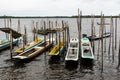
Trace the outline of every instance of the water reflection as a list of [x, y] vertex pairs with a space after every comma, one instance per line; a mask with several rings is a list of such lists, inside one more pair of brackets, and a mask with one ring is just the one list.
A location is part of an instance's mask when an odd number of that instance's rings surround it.
[[78, 68], [78, 61], [66, 61], [65, 64], [65, 68], [69, 70], [69, 71], [74, 70]]
[[90, 59], [82, 59], [80, 62], [80, 69], [82, 72], [86, 70], [91, 71], [93, 71], [93, 68], [94, 60]]
[[60, 64], [61, 58], [60, 56], [51, 56], [49, 60], [49, 64], [51, 65], [52, 64]]

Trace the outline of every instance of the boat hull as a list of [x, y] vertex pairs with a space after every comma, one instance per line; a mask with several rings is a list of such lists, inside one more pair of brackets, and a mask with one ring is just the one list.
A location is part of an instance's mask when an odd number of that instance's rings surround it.
[[[14, 56], [14, 59], [19, 60], [25, 60], [32, 59], [39, 55], [52, 46], [52, 43], [45, 43], [41, 44], [41, 45], [28, 50], [16, 56]], [[45, 46], [45, 44], [46, 44], [46, 45]], [[44, 45], [44, 46], [43, 47], [43, 45]]]
[[49, 56], [58, 56], [62, 55], [63, 51], [64, 53], [65, 47], [65, 42], [62, 41], [54, 47], [49, 54]]
[[82, 38], [81, 43], [81, 58], [84, 59], [94, 59], [94, 55], [92, 49], [91, 44], [88, 38]]
[[68, 46], [67, 55], [66, 53], [65, 61], [78, 61], [79, 57], [79, 43], [77, 42], [79, 42], [77, 38], [72, 38], [70, 41], [70, 42]]
[[[1, 51], [10, 47], [10, 42], [6, 43], [2, 45], [0, 45], [0, 51]], [[13, 45], [17, 45], [19, 40], [20, 39], [17, 39], [13, 41]]]
[[103, 38], [107, 38], [111, 36], [111, 33], [107, 32], [109, 33], [104, 33], [102, 37], [97, 36], [93, 36], [95, 37], [90, 36], [86, 37], [91, 41], [94, 40], [98, 40]]
[[39, 38], [34, 41], [26, 45], [25, 46], [24, 48], [26, 49], [20, 48], [15, 51], [15, 53], [19, 54], [30, 49], [34, 48], [34, 47], [43, 43], [43, 38]]

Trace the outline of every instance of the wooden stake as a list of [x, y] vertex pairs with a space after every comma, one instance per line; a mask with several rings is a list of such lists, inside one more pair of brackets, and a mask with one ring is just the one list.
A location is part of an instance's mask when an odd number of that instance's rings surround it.
[[[106, 51], [106, 39], [105, 37], [104, 46], [104, 54]], [[103, 32], [106, 33], [106, 28], [105, 24], [103, 25], [104, 29]], [[105, 18], [104, 20], [103, 18], [103, 23], [105, 23]]]
[[61, 41], [60, 34], [60, 30], [59, 33], [59, 55], [60, 53], [60, 39]]
[[36, 30], [34, 22], [35, 23], [33, 20], [33, 31], [34, 29], [33, 37], [33, 41], [35, 41], [35, 38]]
[[[98, 44], [98, 50], [97, 55], [97, 59], [99, 59], [99, 58], [100, 46], [101, 46], [100, 43], [101, 43], [99, 39]], [[101, 37], [101, 25], [99, 28], [99, 37]]]
[[[53, 43], [53, 30], [52, 32], [52, 45]], [[52, 23], [52, 30], [53, 28], [53, 21]]]
[[[12, 34], [12, 30], [10, 30], [10, 51], [11, 61], [12, 59], [13, 47], [13, 39]], [[12, 28], [12, 22], [10, 17], [10, 28]]]
[[[92, 21], [91, 28], [91, 35], [93, 40], [94, 36], [94, 17], [92, 15], [92, 18], [91, 23]], [[94, 52], [94, 42], [95, 41], [91, 40], [92, 47], [93, 49], [93, 54]]]
[[67, 24], [65, 24], [65, 41], [68, 42], [66, 36], [66, 30]]
[[[6, 18], [4, 18], [4, 25], [6, 29]], [[8, 34], [6, 33], [5, 32], [6, 38], [8, 38]]]
[[111, 18], [112, 20], [111, 24], [112, 28], [112, 62], [114, 62], [114, 29], [113, 22], [113, 18]]
[[115, 20], [115, 51], [117, 48], [117, 17]]
[[118, 68], [119, 70], [120, 62], [120, 38], [119, 41], [119, 48], [118, 59]]
[[[50, 39], [51, 37], [49, 33], [49, 35], [49, 45], [50, 43]], [[49, 23], [49, 29], [51, 29], [50, 26], [50, 20]]]
[[13, 47], [13, 39], [12, 34], [12, 30], [10, 30], [10, 57], [12, 61], [12, 59]]
[[[57, 35], [58, 31], [56, 33], [56, 45], [58, 42]], [[57, 27], [57, 21], [54, 23], [56, 24], [55, 27]]]
[[62, 19], [62, 24], [63, 32], [62, 30], [63, 36], [63, 43], [65, 41], [64, 38], [64, 23]]
[[[46, 30], [46, 24], [44, 20], [44, 30]], [[46, 36], [44, 34], [44, 41], [46, 41]]]
[[38, 41], [38, 22], [36, 22], [36, 38]]
[[20, 24], [20, 19], [18, 19], [18, 26], [17, 30], [20, 34], [21, 31]]
[[[112, 36], [111, 34], [109, 44], [108, 57], [110, 60], [111, 48], [111, 42]], [[112, 32], [112, 16], [111, 18], [110, 25], [111, 23], [110, 28], [110, 33], [114, 34]]]
[[[103, 38], [101, 40], [101, 53], [102, 51], [101, 57], [102, 58], [101, 61], [102, 59], [101, 63], [102, 61], [101, 67], [102, 65], [101, 72], [103, 72]], [[103, 18], [104, 14], [103, 17], [101, 14], [101, 29], [102, 27], [101, 32], [101, 37], [103, 37], [103, 30], [104, 30], [103, 27], [104, 29], [103, 22]]]

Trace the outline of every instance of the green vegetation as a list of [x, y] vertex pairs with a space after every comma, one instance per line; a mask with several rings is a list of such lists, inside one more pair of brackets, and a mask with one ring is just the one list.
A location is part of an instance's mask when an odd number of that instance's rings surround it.
[[[0, 16], [0, 18], [77, 18], [79, 16], [76, 15], [74, 16]], [[94, 16], [88, 15], [83, 15], [82, 18], [90, 18]], [[101, 18], [101, 15], [95, 15], [94, 18]], [[112, 16], [114, 18], [120, 18], [120, 16]], [[111, 16], [103, 16], [106, 18], [110, 18]]]

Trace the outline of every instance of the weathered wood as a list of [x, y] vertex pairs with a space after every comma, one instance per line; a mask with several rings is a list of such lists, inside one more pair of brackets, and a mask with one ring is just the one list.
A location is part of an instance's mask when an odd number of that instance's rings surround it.
[[[4, 18], [4, 23], [5, 29], [7, 27], [6, 22], [7, 24], [6, 19], [7, 18]], [[5, 32], [6, 38], [8, 38], [8, 34], [6, 33]]]
[[[49, 19], [49, 26], [48, 24], [49, 30], [51, 28], [50, 23], [51, 23]], [[50, 34], [48, 34], [49, 36], [49, 44], [50, 42], [50, 38], [51, 38]]]
[[114, 48], [114, 29], [113, 22], [113, 18], [111, 18], [111, 22], [112, 32], [112, 62], [114, 62], [114, 51], [115, 53]]
[[[102, 63], [101, 66], [102, 64], [101, 72], [103, 72], [103, 56], [104, 58], [103, 53], [104, 55], [103, 50], [103, 38], [101, 40], [101, 52], [102, 52], [101, 56], [102, 60], [101, 58], [102, 62]], [[103, 27], [104, 27], [103, 24], [103, 17], [101, 17], [101, 24], [102, 22], [101, 28], [102, 26], [101, 33], [101, 37], [103, 37]]]
[[[35, 22], [33, 20], [33, 30], [36, 30], [35, 26]], [[35, 39], [35, 34], [37, 33], [33, 33], [33, 42]]]
[[115, 51], [117, 48], [117, 17], [115, 20]]
[[20, 21], [20, 19], [18, 19], [18, 23], [17, 30], [20, 34], [21, 32]]
[[[97, 59], [99, 59], [99, 55], [101, 43], [101, 40], [99, 40], [98, 43], [98, 50], [97, 55]], [[99, 37], [101, 37], [101, 29], [103, 28], [99, 27], [99, 35], [100, 33]]]
[[36, 39], [38, 39], [38, 22], [36, 22]]
[[[53, 42], [53, 31], [52, 33], [52, 44]], [[52, 23], [52, 30], [53, 28], [53, 21]]]
[[[44, 20], [44, 30], [46, 30], [46, 22]], [[44, 35], [44, 41], [46, 41], [46, 35]]]
[[119, 40], [119, 47], [118, 58], [118, 64], [117, 68], [119, 69], [120, 63], [120, 38]]
[[[90, 17], [92, 18], [91, 23], [91, 35], [93, 39], [94, 37], [94, 31], [95, 33], [94, 29], [95, 31], [94, 26], [94, 16]], [[91, 44], [93, 51], [94, 54], [94, 42], [95, 41], [91, 40]]]
[[[108, 55], [109, 60], [110, 59], [111, 49], [111, 42], [112, 36], [110, 36], [109, 42]], [[112, 33], [112, 19], [111, 17], [110, 24], [111, 22], [110, 29], [110, 33]]]
[[62, 24], [63, 32], [62, 30], [63, 41], [65, 41], [64, 38], [64, 23], [62, 19]]

